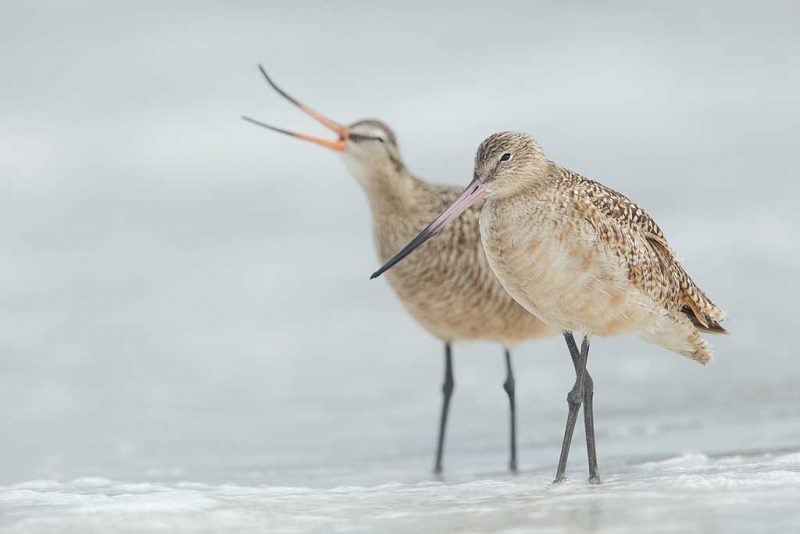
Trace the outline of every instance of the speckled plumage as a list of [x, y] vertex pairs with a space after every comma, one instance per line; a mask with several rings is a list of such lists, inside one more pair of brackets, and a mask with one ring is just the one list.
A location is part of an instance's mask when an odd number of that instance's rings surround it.
[[[411, 315], [433, 334], [443, 340], [496, 340], [509, 347], [525, 339], [554, 333], [518, 304], [508, 295], [491, 270], [480, 242], [479, 219], [481, 205], [471, 208], [434, 238], [422, 246], [417, 254], [388, 273], [390, 283]], [[450, 204], [461, 192], [460, 188], [430, 184], [406, 174], [393, 177], [394, 180], [407, 182], [402, 194], [394, 196], [395, 202], [388, 204], [372, 198], [375, 244], [380, 262], [385, 262], [417, 234], [436, 215]]]
[[[517, 470], [515, 381], [512, 367], [510, 348], [520, 340], [556, 333], [514, 301], [504, 290], [490, 269], [481, 245], [478, 224], [479, 213], [477, 206], [463, 220], [427, 246], [422, 253], [424, 267], [420, 276], [412, 269], [400, 269], [390, 275], [390, 283], [411, 315], [425, 328], [444, 342], [444, 367], [443, 394], [434, 471], [442, 472], [445, 430], [454, 385], [451, 342], [461, 340], [500, 341], [504, 346], [506, 378], [502, 385], [510, 402], [510, 449], [509, 470]], [[458, 188], [432, 185], [413, 177], [403, 164], [396, 137], [390, 128], [376, 120], [362, 120], [347, 126], [340, 125], [301, 103], [277, 86], [263, 68], [258, 66], [264, 78], [277, 93], [336, 134], [337, 139], [325, 139], [280, 128], [249, 117], [243, 119], [263, 128], [332, 149], [341, 155], [348, 168], [366, 193], [372, 208], [376, 248], [381, 259], [387, 258], [424, 226], [431, 217], [458, 195]]]
[[[526, 339], [556, 334], [514, 301], [506, 292], [491, 270], [480, 242], [479, 218], [481, 205], [472, 208], [435, 238], [423, 245], [415, 256], [388, 274], [391, 285], [410, 314], [433, 335], [444, 341], [469, 340], [499, 341], [508, 348]], [[462, 188], [428, 183], [411, 175], [400, 160], [394, 135], [388, 127], [376, 121], [363, 121], [350, 126], [354, 132], [370, 127], [374, 136], [379, 131], [389, 143], [391, 158], [376, 158], [368, 167], [345, 156], [350, 168], [364, 188], [372, 209], [374, 238], [379, 260], [385, 262], [458, 196]]]
[[[476, 340], [499, 341], [508, 349], [522, 340], [555, 333], [514, 301], [503, 289], [489, 267], [481, 244], [478, 223], [480, 207], [475, 207], [457, 223], [426, 245], [413, 261], [390, 274], [390, 283], [411, 315], [430, 332], [448, 344], [458, 340]], [[301, 103], [276, 85], [260, 65], [259, 70], [273, 89], [298, 108], [338, 134], [338, 140], [328, 140], [279, 128], [248, 117], [242, 117], [247, 121], [276, 132], [327, 147], [341, 154], [348, 168], [367, 194], [372, 209], [375, 242], [379, 258], [383, 261], [399, 249], [460, 192], [458, 188], [430, 184], [411, 175], [403, 164], [395, 134], [389, 127], [377, 120], [362, 120], [345, 127], [334, 122]], [[513, 410], [513, 383], [509, 382], [508, 391]], [[508, 352], [506, 356], [509, 380], [513, 382]], [[411, 266], [420, 265], [421, 275]]]
[[[534, 140], [527, 135], [506, 132], [492, 136], [481, 145], [476, 156], [476, 172], [487, 177], [488, 196], [481, 217], [482, 240], [491, 266], [507, 291], [527, 309], [555, 328], [604, 336], [635, 335], [703, 363], [712, 358], [708, 345], [700, 336], [700, 332], [725, 333], [719, 324], [725, 313], [711, 302], [686, 273], [661, 230], [646, 212], [622, 194], [547, 160]], [[507, 151], [513, 153], [515, 166], [499, 172], [498, 155]]]

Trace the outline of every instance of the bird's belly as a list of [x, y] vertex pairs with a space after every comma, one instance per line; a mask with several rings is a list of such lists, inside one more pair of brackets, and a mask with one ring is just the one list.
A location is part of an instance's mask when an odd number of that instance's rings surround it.
[[425, 243], [418, 252], [397, 265], [388, 274], [389, 281], [408, 312], [430, 332], [441, 339], [449, 341], [468, 340], [499, 341], [509, 346], [524, 340], [554, 333], [510, 297], [492, 273], [476, 234], [474, 243], [470, 246], [453, 246], [445, 240]]
[[402, 272], [390, 273], [390, 280], [401, 301], [410, 314], [428, 330], [441, 339], [450, 341], [467, 340], [493, 340], [512, 345], [527, 338], [538, 337], [550, 333], [544, 325], [510, 297], [494, 277], [482, 280], [470, 273], [461, 278], [454, 278], [452, 273], [443, 273], [428, 277], [423, 284], [416, 277], [396, 276]]
[[559, 238], [557, 232], [527, 228], [516, 233], [508, 232], [501, 236], [490, 236], [484, 244], [491, 267], [509, 294], [524, 307], [554, 328], [607, 336], [620, 335], [637, 329], [647, 318], [647, 310], [638, 291], [632, 291], [624, 262], [613, 253], [596, 246], [591, 235], [570, 235], [566, 238]]

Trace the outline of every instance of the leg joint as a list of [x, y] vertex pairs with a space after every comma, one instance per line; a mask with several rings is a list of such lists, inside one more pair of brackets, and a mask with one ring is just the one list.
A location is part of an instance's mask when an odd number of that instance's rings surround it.
[[507, 378], [503, 384], [503, 387], [506, 392], [509, 396], [514, 394], [515, 388], [515, 381], [512, 375]]
[[580, 406], [582, 404], [584, 393], [578, 388], [574, 388], [568, 392], [567, 397], [567, 401], [570, 407]]
[[447, 397], [451, 394], [454, 389], [454, 381], [451, 375], [446, 376], [442, 386], [442, 391]]

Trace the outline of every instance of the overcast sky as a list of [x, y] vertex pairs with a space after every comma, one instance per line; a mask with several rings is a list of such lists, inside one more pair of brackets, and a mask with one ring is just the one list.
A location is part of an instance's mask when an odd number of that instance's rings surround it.
[[[433, 181], [464, 185], [470, 180], [473, 152], [482, 139], [497, 130], [523, 130], [535, 135], [550, 158], [626, 193], [655, 215], [697, 281], [736, 321], [737, 342], [717, 342], [740, 356], [739, 377], [770, 367], [745, 352], [766, 342], [780, 349], [798, 340], [792, 301], [797, 290], [800, 99], [800, 5], [796, 2], [454, 2], [450, 5], [427, 2], [22, 2], [0, 0], [0, 318], [0, 456], [14, 460], [8, 479], [54, 476], [89, 458], [132, 454], [159, 440], [210, 439], [205, 427], [217, 425], [236, 433], [260, 419], [283, 436], [308, 414], [324, 414], [320, 400], [359, 404], [378, 394], [406, 398], [420, 388], [420, 402], [437, 402], [441, 347], [406, 316], [385, 281], [367, 282], [376, 265], [364, 196], [335, 154], [243, 123], [241, 114], [309, 133], [325, 132], [271, 91], [255, 68], [259, 62], [294, 96], [341, 123], [376, 116], [395, 128], [409, 169]], [[682, 370], [683, 363], [655, 348], [632, 343], [651, 364]], [[562, 362], [559, 403], [569, 384], [570, 366]], [[780, 340], [762, 341], [791, 326]], [[463, 349], [466, 355], [488, 350], [483, 347]], [[781, 351], [764, 349], [765, 359]]]

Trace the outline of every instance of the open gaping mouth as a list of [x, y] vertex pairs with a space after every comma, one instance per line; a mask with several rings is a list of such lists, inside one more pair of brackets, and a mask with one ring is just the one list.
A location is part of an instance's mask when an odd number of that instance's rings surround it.
[[268, 75], [263, 67], [259, 64], [259, 69], [270, 86], [282, 96], [290, 102], [321, 123], [338, 134], [338, 140], [328, 140], [304, 134], [298, 133], [273, 126], [247, 116], [241, 117], [247, 121], [270, 130], [308, 141], [340, 152], [344, 150], [350, 134], [349, 128], [341, 125], [329, 119], [298, 101], [289, 95], [275, 84]]

